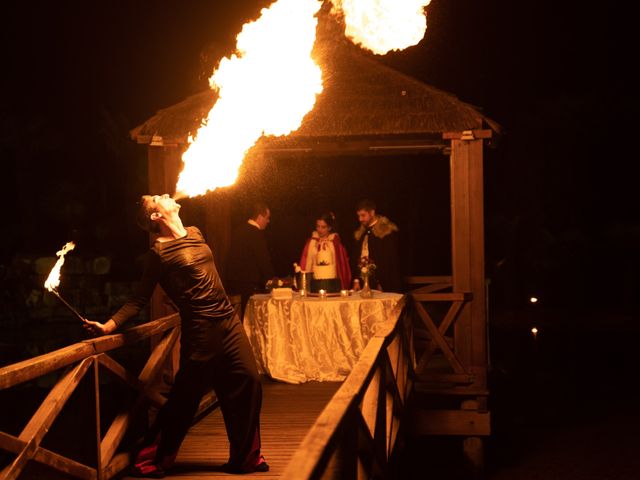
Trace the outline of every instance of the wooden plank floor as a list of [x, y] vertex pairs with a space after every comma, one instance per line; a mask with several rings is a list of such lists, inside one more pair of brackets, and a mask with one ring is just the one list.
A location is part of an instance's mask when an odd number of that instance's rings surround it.
[[[240, 476], [244, 479], [259, 478], [279, 478], [283, 472], [291, 457], [322, 410], [340, 386], [342, 382], [311, 382], [295, 385], [278, 382], [263, 377], [263, 403], [261, 417], [262, 452], [270, 466], [269, 472]], [[228, 459], [228, 443], [220, 410], [216, 409], [191, 428], [179, 452], [176, 465], [167, 478], [175, 478], [183, 480], [207, 479], [221, 477], [230, 478], [234, 476], [220, 471], [220, 466]], [[119, 478], [126, 479], [133, 478], [125, 476]]]

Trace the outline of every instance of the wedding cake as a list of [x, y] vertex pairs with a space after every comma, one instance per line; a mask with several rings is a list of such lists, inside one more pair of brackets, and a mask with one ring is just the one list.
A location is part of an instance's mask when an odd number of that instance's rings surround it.
[[328, 249], [319, 249], [316, 256], [315, 263], [313, 267], [313, 278], [311, 282], [311, 292], [319, 292], [320, 289], [324, 290], [328, 293], [335, 293], [340, 291], [341, 287], [340, 281], [337, 275], [336, 265], [333, 259], [333, 253]]

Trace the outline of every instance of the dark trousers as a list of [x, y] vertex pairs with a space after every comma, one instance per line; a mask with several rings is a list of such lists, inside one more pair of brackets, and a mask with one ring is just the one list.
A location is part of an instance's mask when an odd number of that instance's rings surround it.
[[258, 285], [249, 283], [241, 282], [236, 282], [232, 284], [231, 291], [241, 296], [241, 309], [242, 315], [241, 322], [243, 319], [244, 313], [246, 310], [246, 306], [250, 297], [257, 293], [263, 293], [265, 292], [264, 288], [260, 288]]
[[217, 346], [219, 350], [211, 356], [190, 355], [182, 360], [167, 402], [159, 412], [157, 426], [160, 431], [160, 441], [157, 458], [176, 453], [185, 437], [196, 413], [200, 400], [209, 388], [213, 387], [220, 404], [230, 445], [229, 463], [237, 465], [257, 465], [260, 454], [259, 416], [262, 402], [262, 387], [250, 345], [238, 317], [234, 315], [232, 319], [216, 322], [215, 328], [219, 328]]

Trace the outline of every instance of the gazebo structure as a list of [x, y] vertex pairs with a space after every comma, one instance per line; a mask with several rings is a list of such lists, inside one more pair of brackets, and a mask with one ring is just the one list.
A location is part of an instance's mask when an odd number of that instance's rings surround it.
[[[484, 255], [483, 168], [484, 146], [490, 144], [500, 132], [500, 127], [472, 106], [449, 94], [383, 65], [348, 42], [326, 37], [316, 43], [315, 57], [323, 69], [324, 90], [298, 130], [286, 137], [261, 139], [250, 152], [251, 162], [267, 157], [308, 157], [312, 158], [428, 154], [448, 156], [450, 166], [451, 276], [407, 278], [415, 311], [416, 390], [419, 394], [412, 424], [416, 434], [458, 435], [466, 437], [465, 450], [474, 462], [481, 451], [480, 437], [489, 434], [487, 370], [488, 364], [486, 294]], [[173, 192], [181, 165], [181, 155], [188, 145], [188, 136], [194, 134], [215, 102], [215, 92], [205, 91], [164, 109], [130, 132], [135, 142], [148, 146], [149, 193]], [[205, 198], [205, 236], [214, 243], [220, 256], [229, 248], [229, 206], [218, 197], [215, 201]], [[155, 295], [152, 316], [157, 317], [168, 313], [161, 295]], [[434, 397], [445, 399], [437, 409], [432, 407]], [[207, 219], [216, 217], [216, 224]]]

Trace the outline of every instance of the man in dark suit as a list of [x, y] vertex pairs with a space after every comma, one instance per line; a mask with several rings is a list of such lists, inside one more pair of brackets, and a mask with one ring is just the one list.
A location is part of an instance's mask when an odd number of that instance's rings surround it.
[[241, 295], [242, 309], [243, 313], [249, 297], [255, 293], [265, 292], [265, 283], [275, 275], [264, 232], [270, 221], [270, 210], [266, 204], [257, 203], [252, 206], [249, 219], [235, 230], [232, 235], [227, 271], [229, 290], [234, 293]]

